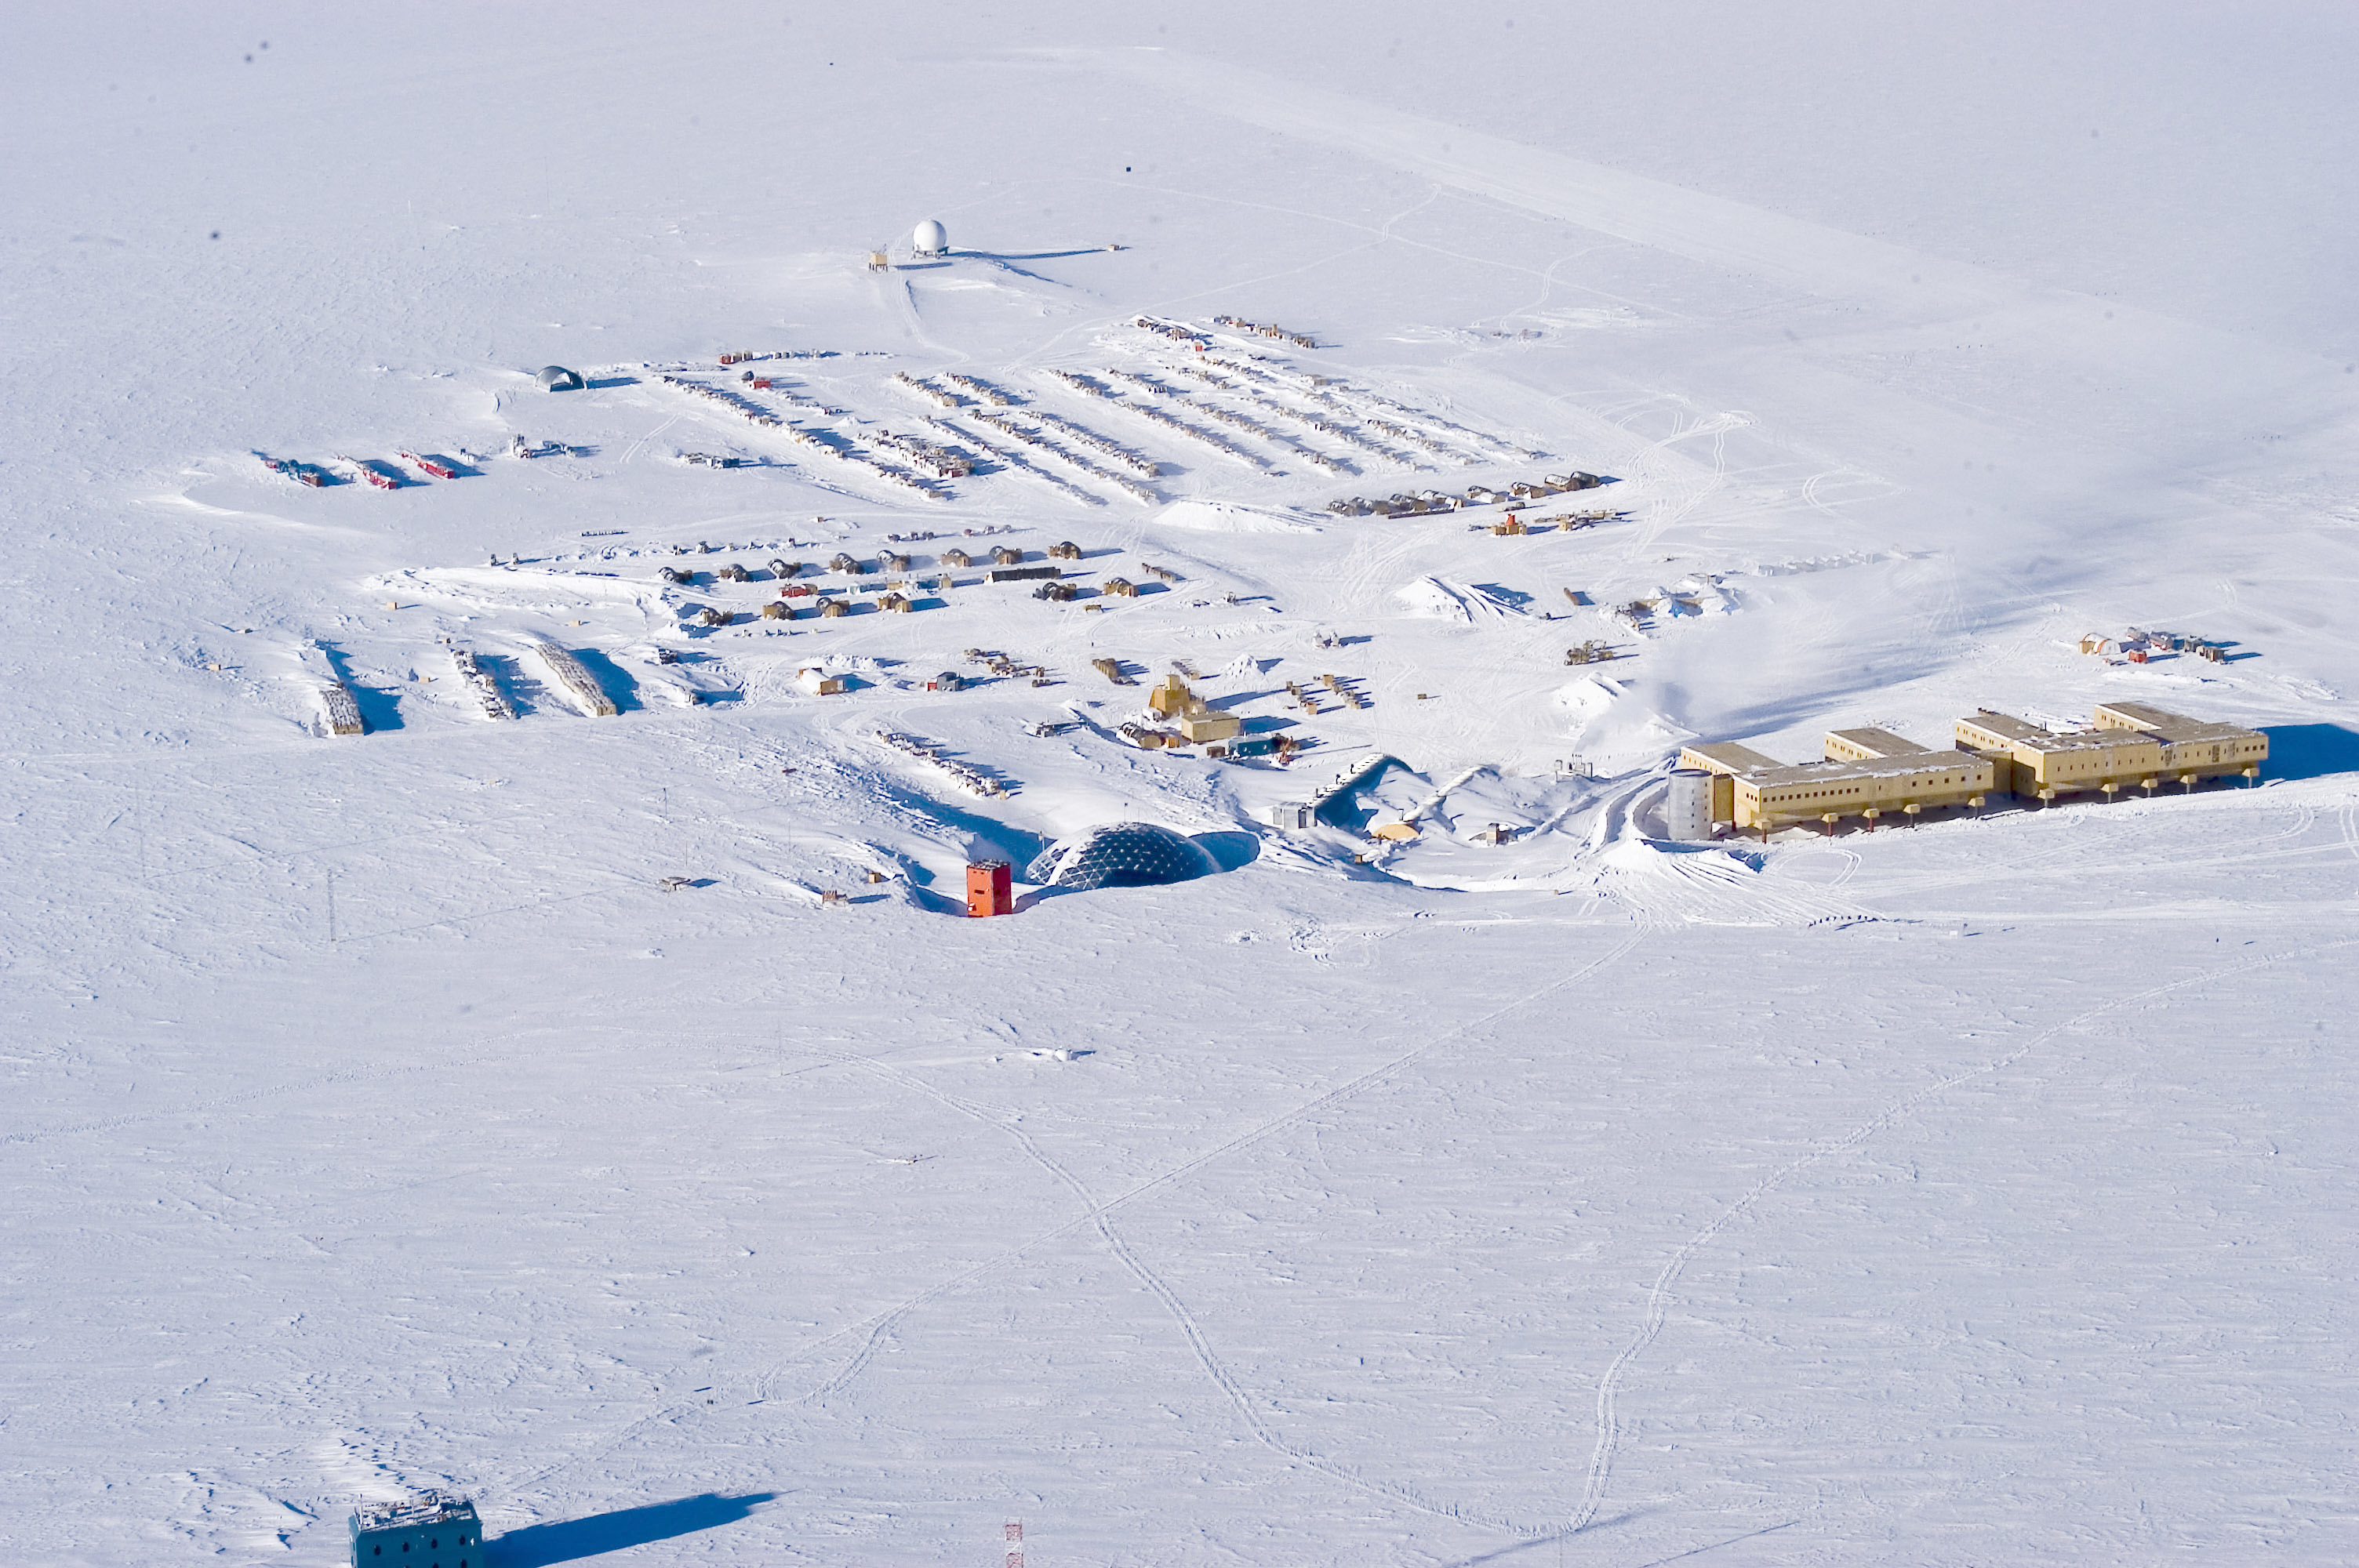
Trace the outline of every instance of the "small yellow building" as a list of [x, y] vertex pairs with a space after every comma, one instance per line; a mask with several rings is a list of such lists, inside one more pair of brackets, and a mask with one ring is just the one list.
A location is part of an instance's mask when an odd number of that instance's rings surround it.
[[1236, 738], [1241, 731], [1242, 722], [1238, 716], [1218, 709], [1203, 708], [1197, 713], [1183, 717], [1179, 721], [1179, 730], [1188, 741], [1200, 744], [1222, 742]]
[[1204, 706], [1180, 676], [1170, 675], [1149, 689], [1148, 701], [1149, 709], [1159, 717], [1168, 719], [1201, 711]]

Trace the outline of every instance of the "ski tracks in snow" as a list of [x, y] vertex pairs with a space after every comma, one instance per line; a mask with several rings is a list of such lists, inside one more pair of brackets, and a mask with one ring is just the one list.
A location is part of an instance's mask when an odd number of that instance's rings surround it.
[[[915, 1075], [871, 1058], [838, 1054], [832, 1058], [911, 1089], [1012, 1138], [1027, 1156], [1079, 1199], [1092, 1226], [1111, 1252], [1169, 1314], [1203, 1371], [1232, 1404], [1256, 1441], [1275, 1453], [1345, 1484], [1373, 1491], [1425, 1513], [1508, 1530], [1516, 1528], [1505, 1521], [1473, 1518], [1449, 1505], [1436, 1504], [1394, 1484], [1369, 1479], [1350, 1467], [1292, 1446], [1272, 1431], [1251, 1398], [1212, 1348], [1200, 1322], [1175, 1289], [1138, 1257], [1110, 1222], [1111, 1206], [1103, 1205], [1078, 1177], [1042, 1149], [1016, 1117], [968, 1100], [932, 1086]], [[866, 1362], [892, 1319], [879, 1321], [850, 1364], [801, 1402], [808, 1402], [846, 1386]]]
[[1800, 1173], [1853, 1150], [1956, 1087], [2004, 1071], [2060, 1036], [2081, 1028], [2107, 1014], [2176, 992], [2294, 959], [2359, 946], [2359, 937], [2247, 959], [2147, 989], [2093, 1007], [2054, 1025], [2003, 1056], [1941, 1079], [1898, 1100], [1876, 1116], [1773, 1171], [1684, 1241], [1663, 1265], [1650, 1289], [1640, 1327], [1611, 1362], [1597, 1390], [1594, 1444], [1580, 1508], [1561, 1530], [1564, 1534], [1579, 1533], [1593, 1523], [1609, 1485], [1620, 1426], [1617, 1407], [1618, 1386], [1629, 1365], [1649, 1346], [1663, 1326], [1672, 1287], [1690, 1259], [1731, 1224], [1741, 1219]]
[[[1271, 1451], [1338, 1481], [1429, 1514], [1524, 1538], [1548, 1533], [1548, 1528], [1473, 1514], [1457, 1507], [1431, 1501], [1393, 1483], [1369, 1478], [1354, 1468], [1293, 1447], [1274, 1433], [1210, 1346], [1197, 1320], [1174, 1291], [1139, 1260], [1112, 1227], [1111, 1219], [1122, 1208], [1378, 1086], [1422, 1058], [1616, 964], [1645, 939], [1640, 931], [1598, 957], [1537, 989], [1441, 1033], [1295, 1108], [1101, 1202], [1017, 1126], [988, 1109], [973, 1106], [887, 1065], [857, 1056], [836, 1056], [842, 1063], [900, 1081], [958, 1110], [1009, 1131], [1031, 1156], [1082, 1201], [1084, 1212], [988, 1260], [961, 1271], [890, 1307], [821, 1338], [761, 1379], [766, 1399], [777, 1378], [853, 1334], [861, 1336], [860, 1346], [842, 1368], [795, 1403], [805, 1404], [846, 1386], [864, 1368], [891, 1325], [915, 1310], [977, 1281], [1001, 1272], [1027, 1253], [1088, 1226], [1098, 1233], [1129, 1271], [1167, 1307], [1201, 1366], [1240, 1412], [1253, 1436]], [[636, 1432], [670, 1413], [664, 1410], [635, 1421], [601, 1450], [609, 1453]], [[530, 1478], [534, 1483], [570, 1466], [571, 1461]]]
[[[1680, 428], [1642, 449], [1635, 461], [1636, 477], [1650, 492], [1639, 528], [1621, 552], [1624, 561], [1634, 561], [1651, 549], [1664, 530], [1680, 521], [1723, 487], [1726, 479], [1726, 437], [1730, 430], [1751, 427], [1753, 416], [1740, 411], [1725, 411], [1688, 423], [1683, 416]], [[1671, 449], [1701, 437], [1712, 438], [1710, 467], [1699, 472], [1695, 460], [1681, 457]], [[1617, 422], [1626, 429], [1634, 415]]]

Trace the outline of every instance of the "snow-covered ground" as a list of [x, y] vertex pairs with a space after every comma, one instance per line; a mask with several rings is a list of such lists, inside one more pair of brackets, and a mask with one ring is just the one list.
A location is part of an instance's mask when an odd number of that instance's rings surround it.
[[[0, 1559], [16, 1563], [340, 1562], [352, 1502], [445, 1485], [479, 1500], [497, 1563], [1107, 1563], [2346, 1562], [2355, 1556], [2353, 967], [2359, 871], [2353, 373], [2345, 16], [2289, 5], [2245, 30], [2169, 6], [2136, 35], [2019, 6], [1936, 21], [1700, 5], [1630, 16], [922, 7], [895, 16], [415, 8], [367, 22], [271, 9], [28, 17], [0, 68], [11, 137], [0, 482], [6, 536], [5, 1360]], [[1978, 707], [2067, 722], [2123, 698], [2269, 730], [2261, 786], [1711, 848], [1660, 841], [1659, 773], [1684, 740], [1734, 739], [1801, 761], [1827, 729], [1878, 723], [1938, 746]], [[1223, 871], [1161, 889], [1027, 889], [1014, 919], [956, 919], [965, 865], [1123, 819], [1195, 836]], [[1139, 749], [1149, 686], [1175, 671], [1292, 761]], [[1610, 482], [1526, 504], [1396, 520], [1328, 504], [1585, 471]], [[2140, 625], [2225, 642], [2226, 662], [2083, 656], [2076, 639]], [[991, 552], [1069, 543], [1068, 602], [985, 579]], [[859, 611], [759, 619], [800, 583]], [[348, 688], [369, 733], [324, 735], [326, 684]], [[1276, 828], [1272, 810], [1334, 792], [1321, 827]], [[949, 225], [950, 257], [910, 254], [923, 217]]]

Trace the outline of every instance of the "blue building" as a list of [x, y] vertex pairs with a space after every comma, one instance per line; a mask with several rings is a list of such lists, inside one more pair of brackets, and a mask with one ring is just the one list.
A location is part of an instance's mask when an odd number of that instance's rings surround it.
[[400, 1502], [361, 1504], [350, 1519], [353, 1568], [485, 1568], [480, 1523], [471, 1500], [437, 1491], [425, 1491]]

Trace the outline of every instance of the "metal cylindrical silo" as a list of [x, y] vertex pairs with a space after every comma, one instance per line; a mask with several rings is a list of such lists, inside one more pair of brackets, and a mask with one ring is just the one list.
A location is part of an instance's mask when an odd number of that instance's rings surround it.
[[1676, 841], [1709, 841], [1712, 837], [1712, 774], [1706, 769], [1680, 768], [1671, 771], [1664, 808], [1667, 838]]

